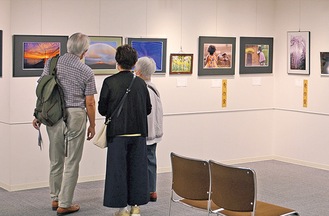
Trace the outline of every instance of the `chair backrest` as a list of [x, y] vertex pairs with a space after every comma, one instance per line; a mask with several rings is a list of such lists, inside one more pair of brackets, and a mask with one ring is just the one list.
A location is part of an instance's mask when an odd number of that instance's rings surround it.
[[204, 160], [195, 159], [181, 156], [171, 152], [172, 176], [172, 190], [179, 196], [186, 199], [197, 200], [209, 200], [210, 184], [210, 175], [209, 162]]
[[219, 163], [211, 160], [209, 161], [211, 173], [211, 200], [218, 206], [227, 210], [245, 212], [254, 212], [256, 204], [256, 178], [254, 170], [247, 168], [236, 167]]

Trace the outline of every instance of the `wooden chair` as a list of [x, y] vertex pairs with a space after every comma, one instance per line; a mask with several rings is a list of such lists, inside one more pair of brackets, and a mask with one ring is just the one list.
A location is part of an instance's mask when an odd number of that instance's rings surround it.
[[208, 161], [185, 157], [178, 155], [174, 153], [171, 153], [172, 175], [172, 183], [170, 204], [169, 211], [169, 216], [171, 213], [172, 202], [178, 203], [177, 202], [187, 205], [187, 206], [205, 210], [209, 216], [210, 194], [210, 176], [209, 163]]
[[235, 216], [278, 216], [299, 215], [297, 212], [291, 209], [260, 201], [257, 201], [257, 190], [256, 175], [255, 171], [249, 168], [243, 168], [222, 164], [211, 160], [209, 161], [211, 174], [211, 200], [218, 206], [218, 209], [211, 209], [211, 212], [218, 214], [216, 215]]

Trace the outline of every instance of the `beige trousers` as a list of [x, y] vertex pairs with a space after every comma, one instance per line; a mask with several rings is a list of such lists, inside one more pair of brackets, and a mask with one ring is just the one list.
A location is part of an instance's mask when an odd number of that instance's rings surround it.
[[81, 160], [86, 133], [86, 123], [87, 117], [85, 109], [79, 108], [67, 108], [67, 114], [68, 118], [66, 123], [62, 120], [61, 120], [53, 126], [47, 128], [50, 143], [49, 144], [50, 171], [49, 182], [51, 199], [59, 201], [59, 206], [64, 208], [71, 207], [75, 188], [77, 183], [79, 171], [79, 164]]

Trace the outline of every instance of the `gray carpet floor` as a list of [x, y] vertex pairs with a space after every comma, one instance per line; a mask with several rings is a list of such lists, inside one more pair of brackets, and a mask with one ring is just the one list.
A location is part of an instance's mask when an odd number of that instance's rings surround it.
[[[256, 171], [258, 186], [258, 200], [284, 206], [298, 211], [301, 216], [329, 216], [329, 171], [311, 168], [282, 162], [273, 160], [241, 164], [237, 165], [252, 168]], [[49, 191], [48, 188], [34, 189], [14, 192], [10, 192], [0, 189], [0, 216], [55, 216], [56, 212], [52, 211], [50, 205]], [[71, 214], [75, 216], [106, 216], [113, 215], [114, 209], [107, 208], [102, 206], [104, 181], [94, 181], [96, 182], [79, 183], [76, 189], [74, 201], [80, 204], [81, 208], [79, 212]], [[148, 203], [147, 205], [141, 206], [142, 216], [164, 216], [168, 215], [169, 207], [171, 180], [171, 173], [162, 173], [158, 175], [158, 201]], [[189, 208], [180, 204], [176, 203], [172, 205], [172, 216], [193, 216], [208, 215], [205, 212]]]

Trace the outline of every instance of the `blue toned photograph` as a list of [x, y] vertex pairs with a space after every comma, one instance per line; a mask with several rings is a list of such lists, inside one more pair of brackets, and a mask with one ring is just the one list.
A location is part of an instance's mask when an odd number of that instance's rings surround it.
[[146, 56], [154, 59], [154, 60], [156, 64], [156, 72], [154, 73], [161, 73], [166, 71], [166, 45], [167, 39], [149, 38], [128, 38], [128, 44], [130, 44], [136, 50], [138, 54], [138, 58]]
[[138, 58], [146, 56], [149, 57], [153, 58], [156, 63], [156, 69], [157, 71], [161, 71], [162, 69], [162, 65], [163, 47], [163, 43], [161, 42], [147, 42], [133, 41], [132, 43], [132, 47], [135, 48], [138, 53]]

